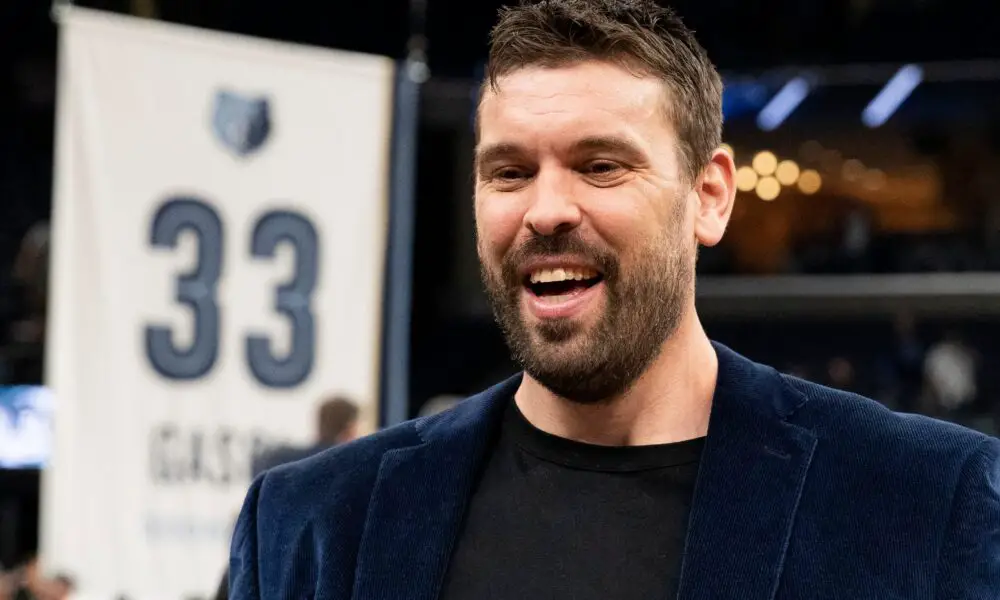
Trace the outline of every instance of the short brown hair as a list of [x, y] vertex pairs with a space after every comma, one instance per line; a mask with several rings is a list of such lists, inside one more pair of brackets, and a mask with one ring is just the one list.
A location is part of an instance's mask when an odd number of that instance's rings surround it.
[[358, 405], [346, 398], [335, 396], [323, 402], [318, 411], [318, 435], [321, 442], [331, 444], [339, 442], [344, 433], [357, 421], [359, 413]]
[[529, 66], [558, 67], [587, 60], [601, 60], [662, 79], [668, 90], [668, 117], [677, 130], [684, 173], [693, 181], [721, 143], [722, 127], [722, 81], [715, 67], [693, 33], [671, 9], [658, 6], [653, 0], [522, 0], [519, 6], [500, 9], [498, 22], [491, 32], [486, 83], [496, 90], [498, 79], [518, 69]]

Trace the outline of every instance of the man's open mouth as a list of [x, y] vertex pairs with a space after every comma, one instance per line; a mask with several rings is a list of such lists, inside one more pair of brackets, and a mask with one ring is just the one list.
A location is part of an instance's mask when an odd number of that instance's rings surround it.
[[594, 269], [586, 268], [547, 268], [534, 270], [526, 276], [524, 285], [533, 294], [539, 297], [562, 296], [581, 292], [599, 283], [603, 279], [603, 275]]

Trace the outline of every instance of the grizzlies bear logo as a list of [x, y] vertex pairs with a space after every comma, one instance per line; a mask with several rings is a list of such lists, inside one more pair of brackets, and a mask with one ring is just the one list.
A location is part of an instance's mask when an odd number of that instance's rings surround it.
[[215, 136], [223, 145], [237, 156], [245, 157], [259, 150], [266, 142], [271, 131], [270, 103], [266, 97], [249, 97], [227, 90], [216, 93], [212, 121], [212, 125]]

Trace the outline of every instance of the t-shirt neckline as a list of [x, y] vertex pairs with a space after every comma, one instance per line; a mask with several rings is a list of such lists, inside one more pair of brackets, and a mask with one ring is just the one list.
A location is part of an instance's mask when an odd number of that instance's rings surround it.
[[512, 439], [518, 447], [536, 457], [545, 461], [580, 470], [604, 472], [632, 472], [668, 468], [699, 462], [706, 438], [702, 437], [673, 443], [636, 446], [604, 446], [576, 441], [550, 434], [532, 425], [523, 415], [512, 398], [505, 412], [504, 429], [509, 431]]

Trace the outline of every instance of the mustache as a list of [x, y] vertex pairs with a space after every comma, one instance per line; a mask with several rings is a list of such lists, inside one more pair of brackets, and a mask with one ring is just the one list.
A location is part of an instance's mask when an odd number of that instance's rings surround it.
[[512, 289], [516, 289], [522, 284], [518, 273], [520, 266], [529, 260], [553, 256], [568, 255], [584, 258], [596, 265], [603, 274], [604, 279], [610, 282], [615, 281], [618, 273], [618, 260], [615, 254], [606, 248], [585, 241], [576, 231], [547, 236], [535, 234], [516, 247], [511, 249], [504, 257], [501, 267], [503, 281]]

